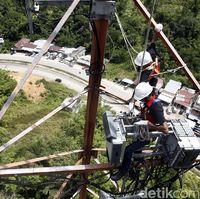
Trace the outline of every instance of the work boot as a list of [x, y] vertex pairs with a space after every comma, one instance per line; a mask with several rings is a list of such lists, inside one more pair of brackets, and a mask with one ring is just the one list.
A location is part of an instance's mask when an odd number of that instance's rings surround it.
[[120, 180], [124, 175], [124, 173], [120, 171], [118, 171], [118, 172], [111, 176], [111, 180], [116, 181]]

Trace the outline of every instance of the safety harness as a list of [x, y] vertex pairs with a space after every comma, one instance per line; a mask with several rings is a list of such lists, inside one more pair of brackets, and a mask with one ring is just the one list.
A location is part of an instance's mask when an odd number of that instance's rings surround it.
[[149, 110], [151, 106], [159, 102], [161, 100], [157, 99], [156, 100], [156, 96], [152, 96], [152, 98], [147, 102], [146, 103], [144, 107], [143, 109], [142, 107], [141, 114], [142, 112], [142, 117], [146, 120], [151, 121], [149, 122], [154, 123], [156, 122], [152, 115], [150, 115]]

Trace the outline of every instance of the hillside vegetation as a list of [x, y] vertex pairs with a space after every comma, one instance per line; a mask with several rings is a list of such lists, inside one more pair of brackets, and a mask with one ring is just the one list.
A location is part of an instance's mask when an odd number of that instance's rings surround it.
[[[153, 15], [156, 21], [163, 24], [164, 28], [164, 32], [169, 39], [170, 40], [193, 73], [199, 82], [200, 78], [200, 66], [199, 68], [200, 58], [200, 1], [196, 0], [164, 0], [160, 1], [156, 1], [155, 9]], [[0, 0], [0, 33], [4, 35], [5, 44], [1, 52], [7, 52], [14, 44], [16, 42], [23, 37], [31, 38], [32, 41], [36, 39], [47, 38], [63, 15], [67, 8], [63, 6], [40, 6], [40, 13], [33, 13], [33, 18], [34, 34], [30, 35], [28, 31], [28, 23], [25, 11], [24, 4], [25, 0], [6, 0], [8, 1]], [[136, 75], [123, 39], [119, 26], [115, 17], [113, 17], [109, 25], [107, 45], [105, 56], [111, 61], [106, 67], [106, 74], [107, 78], [112, 78], [121, 74], [134, 79]], [[86, 47], [88, 53], [90, 53], [91, 45], [91, 33], [89, 23], [89, 6], [80, 4], [68, 20], [54, 41], [57, 46], [77, 47], [81, 45]], [[135, 51], [132, 51], [133, 57], [135, 57], [137, 52], [143, 50], [148, 25], [140, 13], [131, 0], [116, 0], [116, 10], [128, 39]], [[171, 68], [175, 68], [177, 67], [175, 63], [169, 55], [163, 44], [159, 41], [157, 41], [158, 50], [161, 60], [162, 66], [161, 64], [162, 71]], [[178, 71], [176, 75], [168, 74], [164, 76], [167, 80], [171, 77], [181, 81], [186, 85], [191, 86], [183, 72]], [[151, 13], [153, 0], [144, 0], [143, 1]]]
[[[73, 113], [64, 109], [49, 119], [2, 152], [0, 154], [0, 165], [50, 155], [80, 149], [82, 149], [83, 141], [85, 118], [85, 106], [83, 103], [83, 107], [79, 111], [79, 113]], [[28, 82], [29, 86], [34, 87], [38, 85], [44, 85], [45, 89], [40, 95], [43, 98], [36, 101], [31, 98], [29, 100], [25, 95], [24, 91], [21, 91], [12, 104], [6, 113], [4, 117], [0, 122], [0, 146], [1, 146], [14, 137], [32, 125], [37, 121], [59, 106], [65, 98], [74, 96], [76, 92], [65, 87], [61, 84], [54, 82], [48, 82], [43, 79], [33, 82]], [[58, 176], [44, 177], [21, 177], [1, 178], [0, 187], [0, 198], [4, 199], [11, 198], [19, 199], [24, 198], [38, 198], [36, 199], [50, 198], [54, 195], [61, 185], [66, 176], [64, 173]], [[9, 73], [2, 70], [0, 70], [0, 91], [1, 107], [16, 85], [16, 81], [10, 77]], [[75, 153], [69, 156], [60, 157], [47, 161], [41, 161], [31, 165], [32, 167], [73, 165], [78, 161], [78, 157]], [[98, 111], [97, 120], [97, 127], [95, 131], [94, 147], [100, 148], [105, 147], [104, 137], [102, 133], [103, 129], [102, 124], [102, 113], [109, 109], [105, 107], [100, 107]], [[74, 180], [70, 185], [69, 193], [65, 193], [65, 197], [71, 196], [72, 193], [78, 188], [79, 184], [73, 185]], [[80, 177], [78, 175], [75, 182], [80, 181]]]
[[[82, 148], [85, 117], [85, 106], [77, 113], [70, 113], [65, 110], [61, 111], [32, 132], [0, 154], [0, 163], [4, 164], [43, 156], [66, 151]], [[199, 65], [200, 61], [200, 1], [196, 0], [164, 0], [157, 1], [154, 14], [156, 21], [163, 24], [165, 33], [199, 81], [200, 77]], [[41, 94], [42, 100], [38, 101], [32, 101], [26, 97], [22, 90], [12, 104], [2, 121], [0, 121], [0, 146], [9, 140], [41, 118], [61, 104], [63, 100], [67, 97], [75, 95], [75, 92], [66, 88], [60, 84], [53, 82], [48, 82], [43, 79], [37, 83], [42, 83], [45, 88], [45, 92]], [[0, 33], [4, 35], [5, 43], [0, 53], [9, 52], [10, 48], [20, 39], [24, 37], [29, 38], [33, 41], [37, 39], [47, 38], [67, 8], [59, 7], [41, 6], [39, 14], [33, 14], [34, 30], [34, 34], [30, 35], [28, 31], [28, 25], [24, 7], [24, 1], [20, 0], [0, 0]], [[1, 178], [0, 187], [0, 198], [6, 198], [25, 199], [34, 198], [39, 199], [52, 198], [58, 190], [66, 176], [65, 174], [47, 177], [39, 177], [37, 176]], [[105, 56], [110, 61], [106, 68], [105, 76], [109, 79], [118, 76], [135, 78], [135, 73], [120, 30], [115, 18], [110, 21], [109, 30], [109, 34]], [[88, 18], [89, 6], [84, 5], [80, 5], [69, 19], [54, 41], [58, 46], [77, 47], [81, 45], [86, 47], [88, 53], [90, 53], [91, 45], [91, 35]], [[147, 24], [131, 0], [118, 0], [116, 10], [129, 40], [136, 51], [141, 51], [144, 46], [145, 37], [147, 29]], [[7, 72], [0, 70], [0, 108], [16, 85], [16, 81], [9, 76]], [[100, 107], [98, 112], [94, 143], [94, 147], [105, 147], [105, 141], [102, 134], [103, 130], [102, 123], [102, 113], [109, 107]], [[60, 166], [74, 164], [79, 158], [75, 155], [48, 161], [43, 161], [37, 164], [31, 165], [35, 167], [42, 166]], [[162, 71], [171, 68], [175, 68], [176, 65], [161, 42], [157, 41], [160, 56], [162, 63]], [[189, 190], [200, 191], [200, 182], [198, 178], [188, 173], [186, 176], [183, 190], [187, 191]], [[76, 175], [73, 179], [62, 198], [68, 198], [78, 189], [80, 176]], [[186, 77], [180, 70], [177, 74], [162, 76], [167, 79], [171, 77], [176, 80], [180, 80], [188, 86], [191, 86]], [[145, 5], [151, 10], [152, 0], [144, 0]], [[174, 186], [174, 189], [179, 189], [178, 181]], [[198, 199], [195, 195], [189, 199]], [[133, 56], [136, 56], [136, 52], [132, 51]], [[100, 157], [105, 160], [104, 156]], [[181, 196], [176, 198], [181, 199]]]
[[[9, 163], [16, 162], [63, 152], [81, 149], [83, 145], [83, 141], [85, 118], [85, 106], [83, 106], [78, 113], [72, 113], [65, 110], [61, 111], [52, 117], [11, 146], [4, 151], [0, 153], [0, 165]], [[9, 109], [0, 123], [0, 145], [5, 143], [43, 117], [48, 113], [60, 105], [66, 97], [75, 95], [75, 92], [66, 88], [59, 83], [51, 82], [49, 82], [43, 79], [34, 84], [43, 84], [46, 90], [42, 93], [42, 100], [37, 101], [31, 101], [27, 99], [22, 91], [14, 101]], [[45, 177], [39, 176], [33, 176], [23, 177], [15, 176], [7, 178], [3, 177], [1, 178], [0, 187], [0, 198], [5, 199], [11, 198], [20, 199], [28, 199], [32, 198], [37, 199], [53, 198], [66, 177], [66, 174], [59, 174]], [[30, 165], [30, 167], [39, 167], [73, 165], [78, 161], [78, 156], [74, 154], [69, 156], [58, 157], [49, 161], [45, 160]], [[96, 122], [95, 136], [93, 146], [99, 148], [105, 147], [105, 141], [103, 133], [102, 118], [102, 114], [110, 107], [99, 107]], [[197, 199], [200, 185], [199, 179], [193, 174], [188, 173], [185, 177], [184, 184], [182, 191], [184, 192], [189, 191], [194, 194], [189, 199]], [[1, 81], [1, 99], [6, 99], [11, 92], [16, 83], [5, 71], [0, 70], [0, 78], [7, 81]], [[80, 185], [80, 176], [75, 174], [63, 193], [63, 198], [69, 198], [76, 192]], [[106, 176], [102, 177], [102, 173], [98, 172], [90, 176], [91, 183], [92, 181], [114, 191], [111, 183], [107, 180]], [[173, 190], [178, 190], [181, 188], [178, 181], [173, 185]], [[107, 159], [103, 153], [99, 158], [104, 162], [107, 162]], [[177, 199], [181, 199], [182, 197], [177, 196]], [[96, 192], [100, 191], [96, 188]], [[93, 198], [92, 196], [88, 198]]]

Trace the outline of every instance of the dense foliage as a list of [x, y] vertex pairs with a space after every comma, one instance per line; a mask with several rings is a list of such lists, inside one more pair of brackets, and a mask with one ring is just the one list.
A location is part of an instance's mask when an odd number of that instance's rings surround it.
[[[73, 114], [66, 111], [62, 111], [46, 122], [7, 150], [1, 153], [0, 160], [1, 164], [18, 161], [51, 154], [59, 152], [82, 148], [85, 108], [82, 108], [78, 114]], [[155, 9], [154, 16], [157, 22], [161, 22], [164, 26], [164, 31], [167, 36], [193, 72], [198, 80], [200, 80], [200, 69], [199, 71], [200, 53], [200, 1], [196, 0], [164, 0], [157, 1]], [[60, 7], [40, 6], [40, 13], [34, 13], [33, 18], [34, 34], [30, 35], [28, 31], [28, 26], [27, 17], [25, 13], [24, 1], [20, 0], [16, 1], [12, 0], [0, 0], [0, 34], [4, 35], [5, 43], [1, 52], [6, 53], [21, 37], [31, 38], [32, 41], [36, 39], [47, 38], [65, 11], [67, 7]], [[43, 94], [45, 100], [39, 103], [34, 103], [27, 100], [21, 92], [8, 111], [0, 125], [0, 144], [4, 143], [32, 124], [55, 108], [63, 101], [65, 97], [74, 95], [74, 92], [60, 85], [42, 80], [46, 88], [46, 93]], [[0, 188], [0, 198], [47, 198], [54, 195], [59, 188], [65, 177], [65, 175], [53, 177], [14, 177], [6, 179], [1, 179]], [[110, 23], [107, 46], [105, 56], [111, 61], [106, 67], [106, 74], [107, 78], [112, 78], [116, 76], [129, 77], [134, 78], [136, 74], [134, 72], [133, 67], [117, 22], [114, 16]], [[54, 41], [58, 46], [76, 47], [81, 45], [86, 47], [89, 54], [91, 46], [91, 33], [88, 19], [89, 11], [89, 7], [80, 5], [69, 19]], [[136, 51], [141, 51], [144, 47], [144, 43], [148, 25], [139, 12], [133, 5], [131, 0], [117, 0], [117, 6], [116, 10], [120, 18], [123, 27], [130, 42]], [[7, 75], [8, 74], [0, 70], [0, 106], [3, 104], [17, 83]], [[162, 63], [162, 70], [176, 67], [174, 62], [161, 42], [157, 40], [157, 44]], [[100, 108], [98, 112], [97, 123], [97, 128], [95, 132], [94, 147], [103, 147], [104, 145], [102, 134], [102, 123], [101, 116], [104, 109]], [[74, 164], [77, 160], [77, 156], [72, 156], [49, 161], [43, 161], [39, 164], [33, 166], [49, 166]], [[199, 182], [194, 176], [188, 175], [184, 187], [185, 190], [196, 190], [200, 187]], [[173, 75], [173, 79], [182, 80], [187, 86], [189, 84], [184, 74], [180, 72]], [[152, 7], [152, 0], [144, 0], [145, 4], [150, 11]], [[75, 189], [74, 180], [68, 190], [72, 190], [73, 185]], [[67, 198], [74, 191], [68, 192]], [[171, 77], [166, 74], [165, 78]], [[79, 176], [75, 176], [74, 179], [79, 178]], [[137, 55], [132, 51], [133, 56]]]
[[1, 76], [0, 81], [0, 107], [1, 107], [7, 98], [11, 93], [15, 87], [16, 83], [16, 81], [11, 78], [5, 71], [1, 70], [0, 71], [0, 78]]
[[[83, 107], [79, 110], [79, 113], [73, 113], [66, 110], [61, 111], [52, 117], [18, 141], [6, 150], [1, 152], [0, 159], [1, 164], [3, 164], [20, 161], [53, 154], [80, 149], [83, 147], [84, 126], [85, 120], [85, 106], [83, 103]], [[59, 83], [51, 82], [49, 82], [43, 79], [35, 83], [43, 83], [46, 90], [41, 94], [43, 101], [35, 102], [27, 100], [23, 92], [16, 98], [0, 123], [0, 145], [5, 143], [43, 117], [61, 104], [66, 97], [70, 97], [75, 95], [74, 91], [68, 89]], [[47, 177], [21, 177], [1, 178], [0, 187], [0, 198], [43, 198], [48, 198], [55, 194], [63, 182], [66, 177], [66, 174]], [[69, 156], [60, 157], [47, 161], [41, 161], [32, 165], [33, 167], [44, 166], [54, 166], [73, 165], [78, 161], [78, 157], [75, 153]], [[16, 83], [8, 74], [7, 72], [0, 70], [1, 95], [0, 98], [5, 100], [12, 90]], [[105, 147], [104, 137], [102, 135], [102, 115], [108, 108], [105, 107], [98, 110], [97, 121], [94, 140], [94, 147]], [[76, 183], [80, 181], [80, 176], [79, 175], [73, 177], [72, 181], [64, 193], [64, 197], [70, 197], [78, 188], [79, 184]], [[81, 102], [85, 102], [83, 98]]]
[[[196, 0], [191, 0], [187, 1], [183, 0], [164, 0], [156, 2], [155, 9], [153, 15], [156, 21], [164, 25], [164, 32], [192, 71], [199, 82], [200, 79], [199, 64], [200, 60], [199, 56], [200, 50], [200, 11], [200, 1]], [[4, 35], [5, 43], [2, 52], [7, 52], [14, 43], [23, 37], [31, 38], [31, 40], [47, 38], [52, 31], [67, 8], [66, 6], [40, 6], [40, 13], [33, 13], [33, 22], [34, 34], [30, 35], [28, 31], [28, 22], [25, 9], [25, 0], [8, 0], [6, 1], [0, 0], [0, 33]], [[123, 38], [119, 26], [115, 17], [113, 17], [110, 23], [109, 30], [109, 34], [105, 56], [111, 61], [106, 68], [106, 72], [107, 78], [112, 78], [115, 76], [126, 76], [134, 79], [136, 75]], [[91, 45], [91, 32], [89, 22], [89, 6], [80, 4], [66, 23], [54, 41], [57, 45], [71, 47], [76, 47], [81, 45], [86, 47], [88, 53], [90, 53]], [[135, 6], [131, 0], [116, 0], [116, 10], [120, 19], [125, 32], [130, 43], [133, 47], [135, 51], [132, 52], [134, 58], [137, 55], [134, 53], [143, 50], [148, 24]], [[167, 69], [176, 67], [175, 63], [161, 42], [157, 41], [158, 50], [162, 61], [162, 72]], [[183, 72], [178, 71], [173, 77], [175, 79], [180, 80], [187, 85], [191, 86]], [[143, 1], [151, 13], [152, 7], [152, 0], [145, 0]], [[171, 78], [169, 74], [162, 76], [167, 79]]]

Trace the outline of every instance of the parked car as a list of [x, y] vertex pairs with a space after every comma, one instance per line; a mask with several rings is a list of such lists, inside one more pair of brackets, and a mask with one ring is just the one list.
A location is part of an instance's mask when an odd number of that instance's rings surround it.
[[134, 83], [132, 80], [125, 78], [120, 81], [120, 85], [124, 86], [124, 88], [125, 90], [133, 85]]
[[16, 53], [16, 49], [12, 48], [11, 47], [10, 54], [12, 55]]
[[113, 80], [113, 82], [119, 83], [123, 80], [121, 78], [115, 77]]
[[60, 78], [56, 78], [55, 81], [59, 83], [63, 82], [62, 81]]

